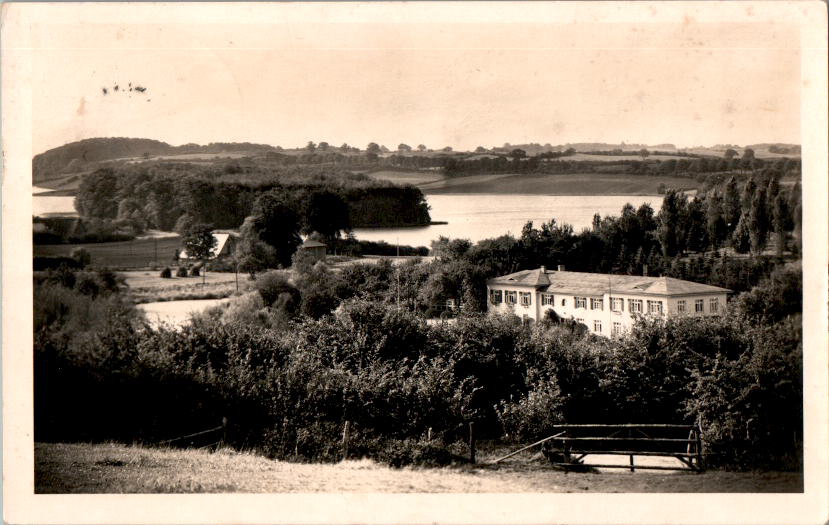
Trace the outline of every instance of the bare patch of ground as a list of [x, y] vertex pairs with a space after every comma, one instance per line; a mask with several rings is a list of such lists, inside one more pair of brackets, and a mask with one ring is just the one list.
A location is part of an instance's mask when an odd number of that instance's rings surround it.
[[565, 473], [554, 470], [533, 455], [495, 466], [469, 465], [439, 468], [391, 468], [366, 459], [345, 461], [337, 464], [308, 464], [269, 460], [260, 456], [223, 449], [218, 451], [159, 449], [113, 444], [57, 444], [35, 443], [35, 493], [182, 493], [199, 492], [290, 493], [331, 492], [396, 493], [638, 492], [802, 492], [802, 474], [778, 472], [741, 473], [712, 471], [701, 474], [674, 472], [663, 474], [636, 472]]

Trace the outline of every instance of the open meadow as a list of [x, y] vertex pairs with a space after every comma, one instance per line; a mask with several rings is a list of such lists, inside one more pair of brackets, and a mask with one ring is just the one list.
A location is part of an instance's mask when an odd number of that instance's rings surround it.
[[694, 179], [682, 177], [664, 176], [634, 176], [618, 174], [586, 174], [495, 174], [460, 176], [419, 184], [420, 189], [426, 194], [456, 193], [471, 194], [515, 194], [538, 195], [656, 195], [661, 184], [674, 189], [694, 189], [699, 185]]
[[220, 493], [231, 492], [254, 493], [309, 493], [338, 492], [376, 493], [496, 493], [551, 492], [555, 493], [674, 492], [802, 492], [802, 474], [783, 472], [736, 472], [714, 471], [697, 474], [685, 472], [630, 472], [623, 470], [595, 473], [566, 473], [552, 469], [539, 455], [529, 452], [498, 465], [484, 465], [504, 449], [497, 449], [479, 456], [479, 464], [434, 468], [411, 467], [391, 468], [367, 459], [355, 459], [333, 464], [310, 464], [272, 460], [249, 453], [240, 453], [226, 448], [213, 452], [202, 449], [161, 449], [115, 444], [67, 444], [35, 443], [35, 493]]
[[178, 235], [166, 237], [137, 239], [130, 241], [99, 243], [71, 244], [59, 244], [49, 245], [35, 244], [33, 248], [35, 257], [69, 256], [73, 249], [81, 247], [87, 250], [91, 256], [93, 265], [114, 268], [128, 268], [145, 267], [155, 265], [164, 266], [173, 264], [176, 250], [181, 248], [181, 239]]

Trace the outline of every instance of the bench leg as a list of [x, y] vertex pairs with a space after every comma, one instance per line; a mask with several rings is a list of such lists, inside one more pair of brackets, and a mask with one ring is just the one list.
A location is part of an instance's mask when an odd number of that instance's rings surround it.
[[634, 472], [635, 471], [634, 464], [634, 455], [631, 454], [630, 457], [630, 472]]

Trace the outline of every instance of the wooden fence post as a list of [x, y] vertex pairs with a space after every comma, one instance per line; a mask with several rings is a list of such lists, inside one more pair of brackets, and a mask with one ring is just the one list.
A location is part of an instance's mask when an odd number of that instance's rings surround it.
[[431, 442], [432, 438], [432, 427], [429, 427], [427, 431], [427, 442]]
[[226, 446], [227, 440], [227, 435], [228, 421], [227, 417], [223, 417], [222, 420], [222, 430], [223, 430], [221, 446]]
[[346, 420], [344, 424], [343, 435], [343, 460], [346, 460], [348, 456], [349, 434], [349, 430], [350, 422]]
[[476, 462], [475, 438], [474, 429], [474, 422], [469, 422], [469, 443], [470, 463], [475, 464]]

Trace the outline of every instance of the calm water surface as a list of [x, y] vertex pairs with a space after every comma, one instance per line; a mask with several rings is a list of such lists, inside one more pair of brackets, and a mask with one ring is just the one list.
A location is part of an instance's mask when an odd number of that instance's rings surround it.
[[192, 314], [200, 312], [206, 309], [229, 301], [228, 297], [223, 299], [209, 299], [187, 300], [155, 302], [139, 304], [135, 306], [143, 312], [152, 326], [157, 327], [163, 324], [167, 324], [176, 327], [180, 327], [189, 322]]
[[[473, 242], [510, 233], [519, 236], [526, 221], [533, 221], [537, 227], [554, 217], [558, 223], [570, 223], [577, 232], [591, 225], [594, 213], [604, 215], [619, 215], [624, 204], [629, 203], [638, 208], [642, 203], [649, 203], [657, 212], [661, 206], [663, 197], [659, 195], [647, 196], [570, 196], [522, 195], [455, 194], [426, 195], [428, 202], [431, 207], [430, 214], [433, 221], [444, 221], [449, 224], [409, 228], [359, 228], [354, 231], [358, 239], [416, 246], [429, 246], [430, 242], [442, 235], [452, 238], [467, 238]], [[33, 211], [35, 215], [49, 213], [75, 213], [72, 197], [41, 197], [33, 195]]]
[[74, 196], [38, 196], [39, 193], [53, 191], [48, 188], [44, 188], [33, 186], [33, 216], [42, 216], [59, 214], [60, 215], [77, 215], [74, 205]]
[[430, 214], [433, 221], [445, 221], [449, 224], [410, 228], [358, 228], [354, 232], [358, 239], [428, 247], [431, 241], [442, 235], [452, 238], [467, 238], [473, 242], [510, 233], [518, 237], [526, 221], [533, 221], [536, 227], [554, 217], [558, 223], [570, 223], [577, 232], [586, 227], [590, 227], [594, 213], [619, 216], [625, 203], [630, 203], [637, 208], [644, 203], [649, 203], [657, 213], [662, 204], [663, 196], [565, 196], [531, 195], [442, 194], [426, 196], [431, 207]]

